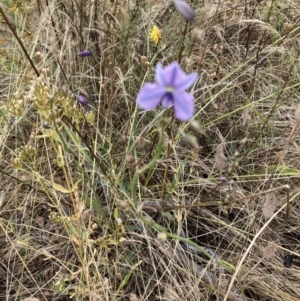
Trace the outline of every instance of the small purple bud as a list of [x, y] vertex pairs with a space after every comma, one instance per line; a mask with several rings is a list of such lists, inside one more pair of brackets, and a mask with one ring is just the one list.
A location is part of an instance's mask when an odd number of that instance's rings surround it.
[[186, 2], [182, 0], [175, 0], [174, 2], [175, 6], [182, 16], [189, 20], [194, 20], [196, 15], [194, 9]]
[[77, 54], [77, 55], [84, 58], [87, 57], [91, 56], [93, 54], [88, 50], [84, 50], [80, 52]]
[[82, 94], [79, 94], [75, 96], [76, 100], [83, 106], [87, 106], [88, 105], [88, 101], [86, 97]]
[[225, 176], [221, 176], [220, 179], [221, 182], [228, 182], [228, 180]]

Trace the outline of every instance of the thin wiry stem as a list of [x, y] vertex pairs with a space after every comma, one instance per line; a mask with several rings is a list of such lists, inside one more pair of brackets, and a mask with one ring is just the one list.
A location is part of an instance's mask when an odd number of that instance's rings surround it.
[[0, 13], [4, 19], [6, 24], [7, 24], [12, 33], [17, 40], [23, 51], [30, 64], [34, 70], [37, 76], [38, 76], [39, 78], [40, 74], [36, 68], [27, 51], [25, 47], [24, 46], [23, 42], [21, 40], [18, 36], [13, 26], [8, 19], [6, 15], [1, 6], [0, 7]]

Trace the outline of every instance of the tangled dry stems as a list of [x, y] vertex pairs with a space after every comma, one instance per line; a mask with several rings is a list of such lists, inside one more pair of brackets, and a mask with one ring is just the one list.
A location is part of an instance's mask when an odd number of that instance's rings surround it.
[[[42, 76], [37, 78], [6, 26], [2, 22], [3, 54], [1, 61], [2, 98], [0, 102], [1, 142], [0, 178], [1, 182], [1, 246], [0, 250], [1, 300], [103, 300], [224, 300], [226, 293], [222, 288], [230, 283], [232, 275], [236, 275], [235, 285], [249, 300], [296, 300], [300, 299], [297, 267], [299, 231], [298, 196], [299, 171], [297, 126], [298, 116], [293, 113], [299, 104], [299, 26], [297, 2], [249, 1], [246, 5], [233, 1], [221, 1], [203, 6], [195, 3], [197, 19], [184, 36], [185, 23], [177, 14], [172, 4], [154, 0], [119, 3], [112, 1], [79, 2], [72, 6], [68, 1], [30, 2], [22, 5], [12, 0], [4, 8]], [[130, 202], [130, 183], [136, 171], [149, 162], [158, 140], [159, 112], [136, 112], [135, 97], [144, 80], [151, 77], [149, 70], [158, 60], [164, 64], [179, 58], [186, 71], [199, 71], [200, 79], [194, 89], [197, 109], [196, 120], [200, 121], [201, 129], [196, 132], [192, 125], [173, 122], [165, 136], [166, 153], [151, 170], [139, 177], [139, 202], [164, 200], [163, 207], [201, 204], [212, 201], [212, 206], [153, 212], [147, 217], [167, 228], [170, 233], [179, 234], [181, 228], [191, 240], [216, 252], [224, 261], [239, 268], [220, 276], [220, 268], [205, 259], [201, 260], [183, 249], [180, 243], [172, 238], [162, 242], [156, 239], [157, 232], [139, 219]], [[219, 283], [213, 286], [177, 255], [179, 251], [209, 271]], [[163, 36], [158, 48], [149, 41], [149, 32], [154, 23], [163, 29]], [[88, 94], [90, 107], [82, 110], [74, 101], [72, 92]], [[283, 267], [283, 256], [293, 254], [296, 263], [289, 268]], [[93, 52], [93, 57], [83, 60], [75, 55], [86, 47]], [[182, 133], [196, 137], [197, 147], [182, 139]], [[287, 217], [287, 191], [282, 185], [289, 185], [289, 211]], [[220, 184], [219, 177], [224, 176], [230, 181]], [[271, 244], [273, 253], [268, 253]]]

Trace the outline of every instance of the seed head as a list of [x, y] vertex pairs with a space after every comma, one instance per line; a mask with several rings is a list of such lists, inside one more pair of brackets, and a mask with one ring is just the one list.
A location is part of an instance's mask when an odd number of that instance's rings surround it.
[[162, 243], [166, 241], [167, 239], [167, 235], [165, 233], [161, 232], [157, 234], [157, 240]]
[[265, 247], [264, 253], [264, 257], [267, 258], [272, 258], [275, 254], [277, 250], [277, 246], [274, 242], [270, 242], [266, 248]]

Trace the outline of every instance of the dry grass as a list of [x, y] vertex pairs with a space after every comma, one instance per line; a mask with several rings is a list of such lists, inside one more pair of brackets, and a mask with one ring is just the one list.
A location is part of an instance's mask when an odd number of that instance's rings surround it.
[[[197, 13], [197, 21], [187, 24], [177, 12], [171, 1], [129, 1], [5, 0], [1, 5], [24, 45], [40, 75], [36, 75], [6, 23], [1, 18], [0, 61], [1, 90], [0, 109], [0, 300], [128, 300], [132, 301], [161, 300], [272, 300], [285, 301], [300, 300], [298, 263], [299, 259], [300, 216], [298, 203], [300, 170], [298, 129], [300, 88], [299, 41], [300, 36], [299, 5], [298, 1], [192, 1]], [[144, 81], [153, 80], [153, 67], [159, 61], [165, 65], [178, 59], [187, 72], [198, 71], [199, 78], [193, 89], [197, 108], [194, 121], [180, 124], [172, 115], [163, 121], [163, 109], [142, 113], [136, 106], [136, 96]], [[163, 30], [162, 39], [157, 47], [148, 38], [154, 24]], [[88, 96], [89, 106], [82, 108], [75, 100], [73, 94], [82, 93]], [[76, 54], [85, 49], [90, 49], [94, 56], [83, 59]], [[203, 255], [192, 253], [191, 246], [205, 248]], [[293, 257], [292, 265], [282, 262]]]

